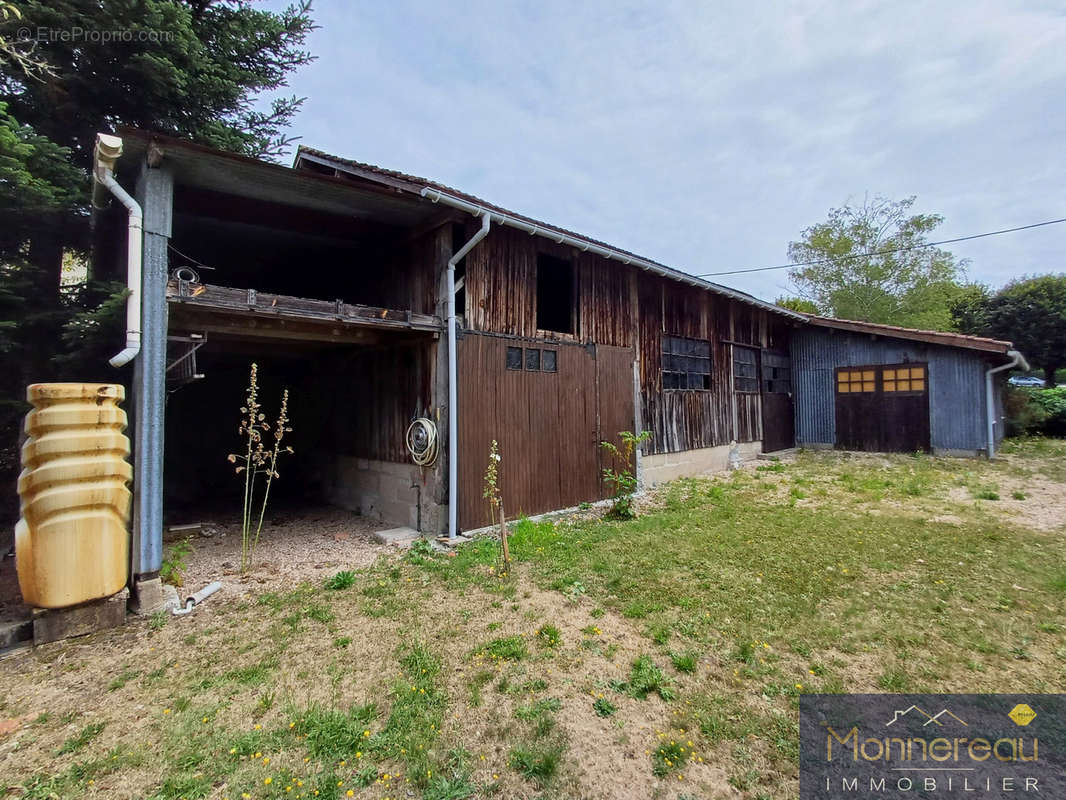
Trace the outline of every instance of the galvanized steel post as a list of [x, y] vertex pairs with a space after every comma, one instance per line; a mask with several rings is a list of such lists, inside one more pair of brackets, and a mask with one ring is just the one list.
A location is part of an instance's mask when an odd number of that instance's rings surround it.
[[136, 195], [143, 209], [142, 338], [141, 352], [135, 363], [135, 513], [132, 572], [135, 577], [153, 575], [159, 571], [162, 563], [163, 500], [163, 468], [166, 390], [165, 382], [167, 333], [166, 287], [168, 276], [168, 247], [172, 222], [173, 176], [166, 166], [154, 168], [144, 165], [138, 180]]

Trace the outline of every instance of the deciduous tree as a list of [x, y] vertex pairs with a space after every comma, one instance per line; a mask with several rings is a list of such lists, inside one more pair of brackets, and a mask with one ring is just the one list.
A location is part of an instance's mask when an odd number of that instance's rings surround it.
[[1046, 386], [1052, 389], [1055, 385], [1055, 372], [1066, 363], [1066, 274], [1049, 274], [1023, 278], [1009, 283], [988, 300], [986, 333], [994, 337], [1009, 340], [1024, 354], [1032, 365], [1044, 370]]
[[808, 299], [796, 297], [779, 297], [775, 302], [776, 305], [787, 309], [804, 313], [815, 314], [819, 314], [819, 309], [816, 303]]
[[948, 329], [951, 322], [948, 305], [956, 293], [963, 265], [948, 251], [928, 245], [929, 236], [944, 220], [937, 214], [910, 214], [916, 197], [895, 201], [875, 196], [860, 204], [831, 209], [827, 220], [807, 228], [800, 240], [789, 243], [789, 259], [802, 265], [790, 271], [789, 276], [800, 297], [812, 301], [821, 314], [850, 319], [931, 329]]

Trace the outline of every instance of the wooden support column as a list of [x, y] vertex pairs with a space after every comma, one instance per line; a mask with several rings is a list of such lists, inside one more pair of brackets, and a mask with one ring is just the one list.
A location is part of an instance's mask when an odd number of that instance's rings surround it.
[[163, 467], [166, 390], [165, 381], [167, 334], [167, 315], [168, 243], [171, 236], [173, 200], [173, 175], [165, 163], [154, 168], [144, 164], [137, 182], [135, 195], [143, 210], [143, 256], [141, 310], [141, 350], [134, 363], [135, 460], [134, 467], [134, 521], [131, 554], [133, 582], [137, 605], [144, 611], [151, 611], [157, 604], [154, 590], [162, 560], [163, 507]]

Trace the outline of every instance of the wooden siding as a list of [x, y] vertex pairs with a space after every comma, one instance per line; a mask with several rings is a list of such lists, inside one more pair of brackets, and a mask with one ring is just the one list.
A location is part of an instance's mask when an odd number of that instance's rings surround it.
[[[497, 440], [501, 457], [499, 477], [506, 512], [510, 518], [573, 506], [604, 497], [600, 440], [607, 438], [617, 440], [617, 430], [632, 429], [633, 398], [631, 377], [633, 356], [632, 349], [584, 346], [468, 333], [459, 341], [459, 521], [464, 531], [490, 523], [489, 509], [483, 497], [483, 481], [491, 440]], [[549, 348], [557, 351], [557, 373], [505, 369], [507, 347]]]
[[[682, 284], [642, 273], [638, 277], [640, 385], [643, 423], [653, 436], [643, 449], [647, 453], [663, 453], [724, 445], [735, 439], [740, 442], [760, 441], [763, 435], [761, 397], [758, 393], [738, 393], [733, 390], [733, 343], [760, 348], [788, 349], [789, 324], [767, 311]], [[710, 391], [663, 390], [661, 378], [661, 338], [663, 334], [711, 341], [712, 350], [712, 374]]]
[[410, 462], [405, 445], [406, 430], [411, 420], [418, 416], [428, 415], [431, 401], [432, 364], [436, 341], [428, 340], [424, 343], [353, 352], [329, 358], [328, 370], [339, 377], [323, 387], [342, 395], [334, 398], [335, 447], [338, 454], [401, 463]]
[[[788, 352], [790, 324], [775, 314], [698, 288], [652, 275], [635, 268], [508, 229], [496, 228], [466, 259], [466, 327], [475, 331], [534, 338], [543, 333], [536, 330], [536, 273], [538, 252], [570, 260], [575, 266], [577, 334], [564, 340], [622, 347], [636, 347], [640, 366], [639, 373], [643, 428], [651, 430], [653, 438], [644, 448], [649, 453], [673, 452], [728, 444], [731, 439], [746, 442], [762, 440], [763, 422], [760, 394], [735, 393], [733, 389], [733, 343]], [[710, 341], [713, 362], [710, 391], [663, 390], [661, 375], [661, 338], [663, 334]], [[472, 224], [465, 233], [473, 234]]]
[[[630, 278], [633, 268], [606, 260], [599, 256], [563, 246], [507, 228], [495, 228], [466, 258], [466, 326], [471, 330], [537, 338], [536, 317], [536, 282], [537, 256], [541, 253], [570, 261], [574, 265], [577, 303], [577, 334], [571, 338], [577, 341], [625, 347], [633, 345], [630, 302]], [[474, 229], [468, 225], [466, 233], [471, 236]]]

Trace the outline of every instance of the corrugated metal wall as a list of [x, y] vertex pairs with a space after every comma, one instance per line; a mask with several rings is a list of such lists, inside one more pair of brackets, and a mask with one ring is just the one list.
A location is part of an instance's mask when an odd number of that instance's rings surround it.
[[793, 332], [791, 349], [796, 415], [796, 444], [835, 444], [834, 408], [835, 398], [834, 371], [835, 367], [914, 362], [929, 363], [931, 445], [936, 450], [980, 450], [986, 446], [984, 374], [989, 365], [979, 352], [916, 342], [813, 328]]

